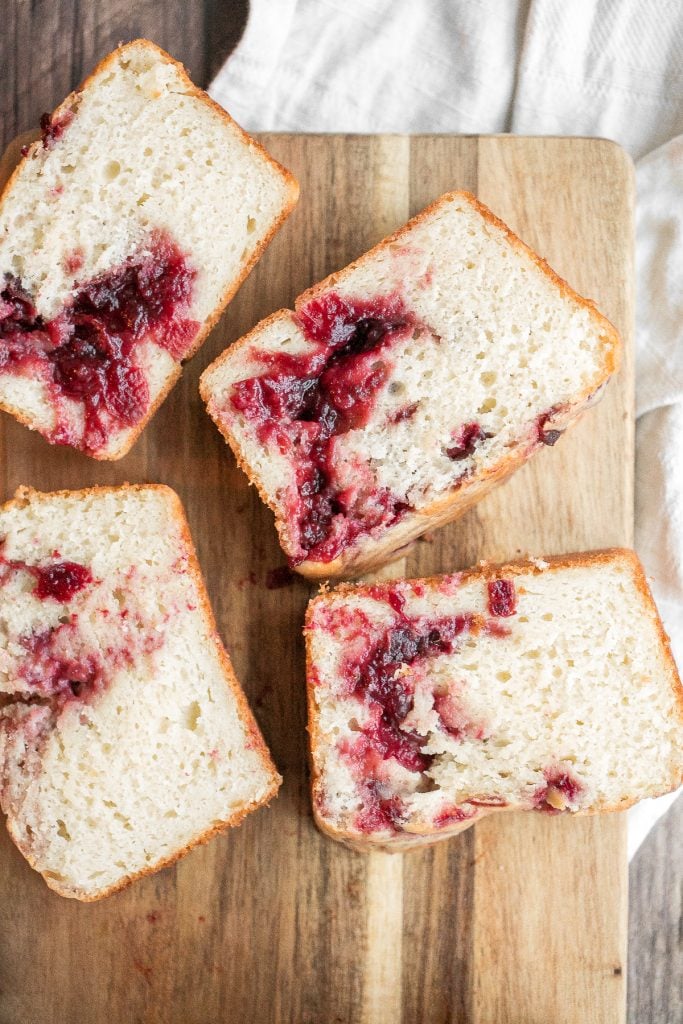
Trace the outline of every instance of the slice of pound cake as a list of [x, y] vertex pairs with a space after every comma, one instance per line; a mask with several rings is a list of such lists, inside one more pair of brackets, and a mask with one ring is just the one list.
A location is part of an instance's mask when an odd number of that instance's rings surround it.
[[42, 139], [29, 146], [0, 199], [0, 406], [54, 443], [71, 445], [100, 460], [123, 457], [180, 374], [181, 363], [193, 355], [297, 199], [298, 188], [294, 179], [232, 121], [229, 115], [192, 84], [181, 65], [151, 43], [141, 39], [115, 50], [42, 124]]
[[447, 838], [496, 810], [533, 810], [550, 815], [624, 809], [638, 800], [673, 790], [683, 779], [683, 689], [640, 563], [631, 551], [614, 550], [475, 569], [439, 578], [355, 587], [345, 585], [310, 602], [306, 626], [313, 807], [321, 830], [360, 849], [376, 847], [399, 850]]
[[276, 794], [280, 781], [219, 638], [181, 505], [175, 493], [163, 486], [126, 486], [49, 494], [23, 490], [0, 510], [0, 692], [4, 694], [0, 722], [0, 801], [11, 836], [27, 860], [59, 894], [88, 901], [106, 896], [139, 876], [173, 862], [191, 847], [241, 819]]
[[217, 359], [203, 374], [201, 389], [210, 413], [275, 516], [281, 543], [293, 566], [309, 577], [358, 574], [387, 560], [394, 551], [428, 529], [455, 518], [544, 445], [551, 445], [594, 399], [618, 363], [619, 339], [614, 329], [589, 302], [580, 298], [488, 210], [465, 192], [453, 192], [442, 197], [393, 236], [298, 299], [295, 312], [279, 310]]

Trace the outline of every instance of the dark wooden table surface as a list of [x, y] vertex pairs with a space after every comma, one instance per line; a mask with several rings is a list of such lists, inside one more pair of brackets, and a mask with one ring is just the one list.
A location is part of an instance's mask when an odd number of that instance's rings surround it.
[[[145, 35], [185, 63], [196, 83], [206, 86], [240, 38], [246, 20], [247, 0], [0, 0], [0, 128], [2, 148], [17, 134], [36, 126], [41, 113], [52, 108], [91, 70], [95, 63], [119, 42]], [[630, 876], [629, 971], [629, 1024], [683, 1024], [683, 803], [682, 799], [647, 839], [631, 864]], [[1, 1024], [27, 1024], [19, 1020]]]

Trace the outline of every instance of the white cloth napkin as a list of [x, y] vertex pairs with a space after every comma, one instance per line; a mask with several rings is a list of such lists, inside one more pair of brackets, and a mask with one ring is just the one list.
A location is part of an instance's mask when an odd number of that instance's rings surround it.
[[[675, 0], [416, 0], [252, 0], [243, 38], [209, 90], [246, 129], [321, 132], [421, 132], [549, 134], [600, 136], [616, 140], [637, 159], [637, 401], [636, 546], [644, 562], [680, 666], [683, 662], [683, 134], [683, 83], [683, 4]], [[629, 852], [631, 856], [675, 795], [641, 803], [629, 812]]]

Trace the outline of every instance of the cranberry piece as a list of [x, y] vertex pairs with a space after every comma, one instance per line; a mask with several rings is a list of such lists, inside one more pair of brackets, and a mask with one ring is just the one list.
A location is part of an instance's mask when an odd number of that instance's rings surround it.
[[[64, 268], [67, 273], [73, 275], [82, 269], [84, 262], [84, 256], [81, 250], [75, 250], [64, 258]], [[55, 189], [56, 194], [60, 193], [60, 189]]]
[[405, 617], [405, 597], [396, 590], [390, 590], [386, 596], [386, 598], [392, 609], [401, 617]]
[[544, 813], [552, 815], [560, 813], [564, 810], [574, 810], [576, 805], [584, 790], [583, 784], [567, 769], [559, 767], [552, 767], [544, 770], [546, 783], [539, 788], [534, 795], [534, 805], [536, 809]]
[[[137, 364], [135, 349], [145, 338], [166, 349], [177, 361], [185, 356], [199, 325], [181, 315], [189, 304], [196, 274], [172, 240], [157, 231], [145, 249], [121, 265], [86, 283], [68, 306], [49, 322], [38, 316], [30, 297], [17, 279], [7, 276], [0, 297], [0, 371], [44, 379], [57, 414], [57, 426], [50, 438], [54, 443], [68, 443], [94, 453], [103, 447], [112, 431], [137, 424], [149, 408], [150, 397], [145, 375]], [[65, 426], [59, 404], [64, 397], [82, 404], [85, 424], [82, 437], [74, 437]]]
[[356, 827], [363, 832], [373, 832], [379, 830], [397, 831], [404, 816], [404, 810], [400, 797], [391, 794], [391, 789], [387, 786], [384, 776], [382, 757], [364, 734], [352, 743], [345, 740], [340, 743], [339, 750], [351, 768], [358, 785], [358, 790], [362, 803], [362, 808], [356, 817]]
[[46, 150], [52, 149], [56, 143], [61, 137], [66, 129], [71, 123], [74, 117], [73, 111], [67, 109], [62, 114], [57, 117], [53, 117], [48, 113], [44, 113], [40, 119], [40, 124], [43, 145]]
[[397, 424], [408, 420], [412, 418], [417, 410], [420, 403], [415, 402], [402, 407], [397, 410], [390, 416], [389, 421], [392, 424]]
[[445, 449], [447, 455], [451, 460], [460, 461], [471, 456], [480, 442], [491, 437], [492, 435], [484, 431], [478, 423], [473, 422], [462, 425], [454, 436], [454, 445]]
[[362, 787], [364, 808], [356, 816], [355, 826], [358, 830], [366, 834], [378, 831], [398, 831], [405, 814], [405, 812], [401, 798], [395, 795], [388, 797], [381, 797], [381, 787], [374, 780], [370, 780], [367, 785]]
[[[64, 602], [68, 601], [78, 592], [93, 582], [92, 573], [87, 567], [75, 562], [55, 562], [43, 567], [31, 565], [24, 561], [6, 559], [2, 553], [5, 541], [0, 543], [0, 586], [5, 584], [12, 573], [22, 571], [30, 573], [37, 581], [33, 593], [39, 600], [54, 599]], [[53, 553], [58, 557], [58, 551]]]
[[501, 638], [506, 637], [511, 635], [511, 629], [507, 626], [496, 619], [491, 618], [484, 624], [484, 631], [490, 635]]
[[277, 375], [273, 374], [244, 380], [236, 383], [233, 390], [232, 405], [241, 412], [253, 423], [266, 424], [275, 419], [310, 419], [311, 406], [317, 387], [316, 378], [300, 377], [289, 374]]
[[421, 752], [421, 747], [425, 741], [425, 737], [399, 729], [398, 721], [392, 717], [390, 712], [385, 711], [378, 723], [365, 727], [363, 732], [375, 751], [379, 753], [383, 759], [393, 758], [402, 766], [412, 772], [422, 772], [427, 770], [433, 759], [430, 755], [426, 755]]
[[62, 602], [67, 602], [77, 593], [93, 582], [93, 575], [87, 567], [73, 562], [63, 562], [36, 569], [37, 584], [33, 594], [40, 600], [53, 599]]
[[[385, 799], [382, 780], [385, 760], [392, 759], [411, 772], [425, 772], [430, 766], [434, 757], [424, 752], [425, 737], [404, 727], [405, 720], [413, 707], [413, 683], [409, 675], [401, 674], [401, 669], [418, 661], [455, 650], [459, 635], [481, 629], [482, 620], [472, 615], [463, 614], [435, 619], [422, 618], [412, 619], [406, 615], [404, 595], [386, 585], [372, 588], [371, 595], [377, 600], [386, 601], [395, 613], [394, 623], [378, 630], [364, 615], [359, 629], [359, 616], [350, 617], [347, 608], [337, 609], [327, 617], [324, 626], [331, 631], [344, 630], [353, 651], [341, 666], [346, 691], [368, 707], [370, 715], [354, 742], [344, 738], [337, 748], [349, 763], [363, 800], [363, 807], [356, 824], [361, 831], [398, 830], [404, 809], [398, 798]], [[457, 821], [471, 816], [475, 812], [456, 809]], [[472, 732], [479, 738], [483, 738], [482, 728], [472, 724]], [[374, 632], [374, 639], [369, 643], [366, 638], [369, 632]]]
[[497, 579], [488, 582], [488, 599], [489, 611], [492, 616], [501, 617], [507, 617], [515, 614], [516, 608], [516, 594], [514, 582], [508, 579]]
[[406, 309], [399, 295], [380, 296], [371, 302], [344, 298], [333, 292], [307, 303], [298, 313], [298, 321], [311, 346], [307, 354], [263, 353], [262, 360], [268, 369], [263, 374], [235, 383], [231, 396], [231, 406], [251, 421], [262, 444], [274, 445], [293, 460], [296, 468], [296, 494], [291, 498], [289, 512], [297, 527], [300, 554], [291, 560], [294, 565], [308, 558], [329, 562], [358, 537], [380, 526], [394, 524], [410, 507], [385, 489], [358, 488], [352, 493], [343, 489], [338, 478], [334, 449], [336, 437], [368, 423], [378, 393], [389, 377], [391, 346], [418, 325], [415, 317]]
[[407, 311], [401, 297], [396, 293], [386, 296], [380, 296], [370, 301], [343, 297], [332, 291], [318, 298], [313, 299], [299, 311], [298, 318], [302, 329], [308, 338], [346, 354], [357, 354], [377, 347], [389, 333], [417, 325], [414, 316]]
[[0, 368], [4, 368], [5, 362], [9, 363], [11, 349], [5, 339], [9, 340], [25, 331], [40, 329], [43, 325], [42, 320], [38, 318], [31, 297], [21, 284], [18, 278], [11, 275], [6, 275], [4, 287], [0, 293]]

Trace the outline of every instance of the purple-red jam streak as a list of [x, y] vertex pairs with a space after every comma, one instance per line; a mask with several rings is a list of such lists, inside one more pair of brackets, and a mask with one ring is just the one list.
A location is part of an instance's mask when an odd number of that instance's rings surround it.
[[[339, 742], [338, 749], [354, 775], [363, 807], [355, 816], [354, 826], [361, 832], [399, 831], [406, 812], [400, 796], [393, 793], [385, 762], [392, 759], [409, 771], [423, 773], [431, 767], [435, 757], [423, 751], [428, 738], [403, 725], [414, 706], [415, 674], [401, 671], [425, 659], [452, 654], [459, 648], [460, 638], [489, 633], [492, 620], [481, 614], [465, 612], [436, 618], [412, 617], [406, 612], [406, 592], [381, 583], [368, 588], [368, 596], [389, 606], [395, 615], [391, 624], [379, 626], [363, 613], [342, 606], [331, 610], [322, 627], [334, 632], [341, 629], [347, 638], [340, 668], [343, 692], [361, 702], [367, 709], [360, 726], [352, 723], [352, 734]], [[433, 693], [433, 706], [439, 718], [439, 728], [458, 741], [469, 739], [484, 741], [491, 735], [486, 721], [473, 719], [463, 704], [457, 686], [450, 691]], [[459, 806], [448, 806], [433, 819], [436, 828], [446, 828], [476, 816], [477, 807], [506, 806], [502, 797], [482, 795]], [[513, 615], [516, 601], [514, 584], [509, 580], [500, 580], [489, 586], [489, 614], [499, 616]], [[417, 597], [424, 593], [423, 585], [416, 583], [412, 592]]]
[[[387, 627], [360, 655], [347, 657], [342, 668], [346, 691], [370, 707], [370, 718], [355, 741], [342, 740], [340, 751], [350, 766], [357, 781], [363, 805], [355, 820], [355, 828], [364, 833], [387, 830], [399, 831], [404, 814], [402, 800], [383, 783], [383, 762], [391, 757], [411, 772], [425, 772], [431, 766], [434, 757], [421, 751], [427, 737], [401, 728], [413, 705], [413, 688], [409, 675], [397, 675], [400, 669], [423, 659], [454, 652], [458, 636], [478, 627], [476, 616], [464, 614], [433, 619], [411, 619], [404, 614], [405, 600], [399, 592], [377, 588], [376, 597], [384, 598], [396, 614], [395, 624]], [[462, 818], [470, 816], [469, 812], [462, 811]]]
[[382, 796], [382, 785], [371, 779], [362, 785], [363, 793], [363, 808], [356, 817], [356, 828], [360, 831], [366, 833], [384, 830], [398, 830], [404, 817], [404, 808], [400, 797], [395, 795], [389, 796]]
[[[109, 624], [112, 640], [102, 647], [89, 628], [84, 629], [79, 621], [79, 612], [73, 608], [54, 625], [35, 626], [32, 631], [17, 637], [16, 642], [25, 654], [17, 662], [16, 675], [32, 691], [30, 697], [54, 698], [58, 708], [75, 701], [86, 702], [106, 688], [114, 672], [133, 665], [137, 657], [150, 654], [163, 644], [163, 632], [146, 628], [144, 620], [136, 613], [131, 617], [129, 608], [125, 605], [112, 617], [110, 609], [93, 607], [89, 614]], [[97, 582], [88, 567], [76, 562], [56, 560], [44, 565], [33, 565], [22, 560], [6, 558], [3, 553], [4, 542], [0, 540], [0, 587], [5, 586], [17, 573], [26, 573], [35, 580], [32, 595], [40, 601], [56, 601], [67, 604], [78, 594]], [[59, 553], [54, 551], [54, 559], [59, 558]]]
[[[83, 699], [101, 688], [104, 675], [102, 657], [99, 651], [84, 650], [82, 639], [76, 626], [76, 616], [72, 615], [69, 620], [54, 627], [34, 632], [18, 639], [26, 654], [18, 671], [23, 681], [41, 694], [58, 697], [64, 700]], [[33, 565], [22, 560], [5, 558], [1, 551], [5, 543], [0, 541], [0, 586], [6, 584], [11, 577], [20, 572], [28, 573], [35, 581], [33, 596], [42, 601], [51, 599], [65, 604], [95, 581], [89, 568], [79, 563], [68, 561], [54, 561], [46, 565]]]
[[[79, 651], [77, 626], [72, 622], [26, 636], [19, 640], [27, 655], [20, 668], [20, 674], [25, 683], [41, 694], [63, 698], [68, 700], [77, 699], [83, 700], [104, 687], [104, 665], [99, 651]], [[66, 646], [74, 654], [66, 653]]]
[[[136, 359], [136, 348], [142, 340], [151, 340], [179, 361], [185, 356], [200, 326], [183, 315], [189, 306], [196, 272], [188, 266], [187, 260], [171, 239], [157, 231], [146, 247], [123, 264], [82, 285], [71, 302], [49, 321], [41, 317], [18, 279], [7, 275], [0, 296], [0, 373], [38, 378], [44, 382], [56, 413], [56, 426], [48, 438], [54, 443], [69, 444], [94, 453], [104, 447], [111, 432], [138, 424], [150, 407], [150, 396], [146, 378]], [[82, 403], [84, 418], [82, 437], [73, 430], [59, 409], [63, 398]]]
[[446, 454], [452, 461], [461, 461], [473, 455], [475, 450], [479, 443], [491, 437], [493, 435], [484, 431], [479, 424], [475, 422], [470, 422], [462, 425], [453, 437], [453, 445], [446, 448]]
[[[472, 615], [455, 615], [432, 620], [406, 618], [398, 602], [390, 601], [397, 614], [397, 623], [384, 629], [380, 636], [359, 656], [349, 657], [343, 667], [345, 685], [349, 693], [369, 706], [373, 719], [361, 729], [365, 740], [384, 759], [393, 758], [410, 771], [423, 772], [430, 766], [432, 758], [420, 750], [426, 738], [400, 728], [413, 707], [413, 688], [409, 675], [396, 675], [400, 669], [422, 659], [453, 652], [458, 635], [470, 630], [475, 623]], [[391, 598], [399, 598], [398, 594], [390, 594]]]
[[[365, 614], [339, 608], [325, 627], [345, 630], [351, 652], [342, 659], [341, 670], [343, 691], [362, 702], [368, 710], [362, 726], [352, 724], [356, 738], [343, 738], [337, 748], [353, 772], [362, 806], [353, 823], [360, 832], [399, 831], [407, 813], [400, 796], [392, 791], [392, 783], [383, 765], [390, 758], [411, 772], [426, 772], [435, 758], [423, 751], [427, 737], [402, 727], [414, 704], [414, 685], [410, 674], [399, 671], [423, 659], [455, 652], [459, 636], [490, 632], [491, 620], [473, 613], [430, 619], [407, 616], [405, 594], [381, 584], [369, 588], [369, 596], [390, 606], [395, 615], [393, 624], [377, 628]], [[532, 808], [551, 815], [576, 810], [585, 788], [569, 768], [562, 765], [551, 765], [543, 769], [544, 781], [532, 795]], [[456, 740], [486, 740], [490, 733], [485, 723], [471, 719], [460, 704], [457, 689], [433, 695], [434, 709], [439, 717], [439, 727]], [[468, 798], [462, 805], [445, 805], [432, 820], [435, 829], [446, 829], [476, 817], [478, 808], [505, 808], [507, 800], [494, 794]], [[489, 615], [505, 617], [515, 614], [517, 597], [513, 580], [501, 579], [488, 581]]]
[[409, 506], [387, 490], [366, 485], [360, 475], [351, 486], [340, 482], [335, 464], [335, 441], [338, 436], [368, 423], [378, 392], [387, 380], [391, 367], [391, 345], [407, 337], [419, 324], [398, 295], [383, 296], [371, 301], [347, 299], [331, 293], [307, 303], [298, 314], [298, 323], [312, 346], [306, 354], [258, 353], [259, 358], [267, 365], [267, 372], [234, 384], [230, 404], [256, 427], [260, 442], [274, 445], [295, 460], [297, 495], [288, 511], [297, 524], [300, 552], [291, 560], [295, 565], [307, 558], [329, 562], [360, 535], [398, 521]]
[[[116, 670], [134, 665], [137, 656], [150, 654], [163, 644], [163, 636], [156, 631], [145, 633], [138, 622], [132, 635], [116, 631], [116, 642], [103, 648], [92, 642], [79, 625], [78, 615], [73, 613], [68, 620], [56, 626], [34, 631], [18, 640], [26, 653], [19, 666], [18, 675], [38, 695], [57, 699], [58, 706], [76, 701], [85, 702], [105, 690]], [[120, 614], [121, 624], [128, 619], [125, 607]]]

